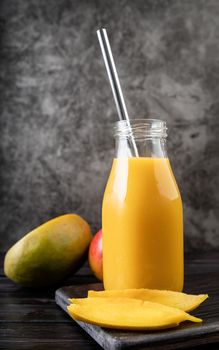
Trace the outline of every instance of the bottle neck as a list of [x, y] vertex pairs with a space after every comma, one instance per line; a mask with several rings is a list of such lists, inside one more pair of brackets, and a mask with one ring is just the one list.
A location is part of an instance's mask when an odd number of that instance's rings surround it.
[[[138, 157], [142, 157], [161, 158], [167, 158], [166, 144], [166, 140], [162, 139], [147, 139], [143, 141], [139, 141], [135, 140], [135, 144], [138, 152]], [[127, 139], [122, 138], [124, 139], [116, 139], [116, 158], [125, 157], [136, 157], [131, 150], [130, 144]]]
[[130, 124], [125, 121], [121, 121], [117, 122], [115, 127], [116, 151], [116, 157], [140, 157], [163, 158], [167, 158], [166, 144], [167, 130], [165, 122], [157, 119], [136, 119], [130, 121]]

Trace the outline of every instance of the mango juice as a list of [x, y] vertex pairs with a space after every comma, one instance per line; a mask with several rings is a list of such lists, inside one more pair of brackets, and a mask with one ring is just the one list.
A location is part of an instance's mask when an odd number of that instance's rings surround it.
[[103, 265], [104, 285], [105, 289], [147, 288], [156, 289], [164, 289], [176, 291], [182, 291], [184, 270], [183, 247], [183, 226], [182, 203], [180, 195], [168, 158], [136, 157], [131, 158], [125, 157], [114, 159], [111, 171], [104, 195], [102, 212], [103, 228]]

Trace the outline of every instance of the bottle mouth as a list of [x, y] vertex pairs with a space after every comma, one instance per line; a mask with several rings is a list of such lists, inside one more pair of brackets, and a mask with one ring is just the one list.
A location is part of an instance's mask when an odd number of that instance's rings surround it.
[[163, 138], [163, 139], [167, 137], [167, 129], [166, 122], [162, 120], [158, 119], [146, 118], [148, 119], [130, 119], [130, 122], [126, 121], [127, 120], [117, 121], [114, 125], [114, 137], [119, 138], [128, 138], [132, 137], [136, 140], [141, 140], [153, 138]]

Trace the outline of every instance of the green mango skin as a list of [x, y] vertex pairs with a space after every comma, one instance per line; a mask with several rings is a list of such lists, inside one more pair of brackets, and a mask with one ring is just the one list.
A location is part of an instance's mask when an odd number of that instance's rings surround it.
[[74, 272], [81, 266], [85, 259], [91, 238], [91, 231], [89, 226], [85, 220], [76, 214], [65, 214], [49, 221], [36, 228], [27, 234], [8, 250], [5, 256], [4, 265], [4, 270], [5, 274], [8, 278], [21, 285], [27, 287], [37, 287], [50, 286], [58, 283], [68, 276], [69, 274]]

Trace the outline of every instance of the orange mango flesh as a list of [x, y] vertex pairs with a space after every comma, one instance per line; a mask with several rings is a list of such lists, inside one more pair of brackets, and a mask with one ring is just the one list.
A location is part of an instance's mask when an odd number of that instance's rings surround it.
[[76, 320], [91, 323], [102, 327], [119, 329], [134, 330], [155, 330], [175, 327], [180, 323], [184, 321], [201, 322], [202, 320], [196, 317], [190, 315], [182, 310], [164, 305], [148, 301], [144, 301], [139, 299], [125, 298], [99, 298], [91, 297], [93, 298], [71, 299], [72, 303], [67, 308], [70, 315]]
[[114, 290], [98, 291], [94, 291], [90, 290], [88, 293], [88, 298], [110, 298], [114, 297], [125, 298], [130, 298], [139, 299], [145, 301], [149, 301], [180, 309], [187, 312], [193, 310], [199, 306], [203, 302], [208, 298], [207, 294], [194, 295], [171, 291], [163, 290], [141, 289], [127, 289], [125, 290]]

